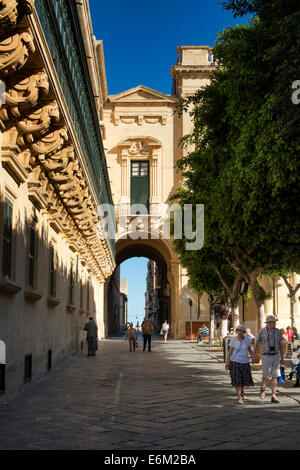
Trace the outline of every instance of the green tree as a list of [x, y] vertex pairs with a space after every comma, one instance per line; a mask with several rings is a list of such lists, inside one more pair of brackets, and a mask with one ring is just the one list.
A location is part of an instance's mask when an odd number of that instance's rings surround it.
[[[194, 145], [194, 151], [187, 153], [177, 164], [183, 172], [186, 187], [176, 194], [181, 202], [203, 203], [205, 207], [205, 248], [212, 253], [218, 252], [234, 272], [250, 284], [257, 307], [259, 326], [262, 326], [266, 293], [259, 283], [260, 276], [268, 269], [282, 266], [299, 255], [300, 212], [299, 203], [300, 175], [300, 106], [295, 106], [292, 101], [292, 84], [298, 77], [300, 66], [299, 44], [300, 40], [300, 2], [290, 1], [288, 7], [284, 0], [264, 1], [225, 1], [225, 7], [232, 10], [234, 15], [255, 14], [250, 24], [227, 29], [218, 36], [213, 55], [220, 65], [210, 84], [179, 104], [179, 112], [190, 112], [194, 125], [191, 133], [182, 140], [183, 145]], [[182, 248], [177, 246], [178, 251], [182, 254]]]

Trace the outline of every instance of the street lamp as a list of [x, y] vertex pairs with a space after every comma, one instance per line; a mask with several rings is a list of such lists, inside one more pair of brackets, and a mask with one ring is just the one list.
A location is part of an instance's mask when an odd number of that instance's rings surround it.
[[192, 321], [192, 307], [193, 303], [191, 298], [189, 298], [188, 301], [188, 303], [190, 307], [190, 329], [191, 341], [193, 340], [193, 336]]

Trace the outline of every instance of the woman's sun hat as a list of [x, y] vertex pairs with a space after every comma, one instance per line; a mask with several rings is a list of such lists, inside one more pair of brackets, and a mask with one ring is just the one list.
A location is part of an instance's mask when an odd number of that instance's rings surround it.
[[265, 323], [272, 322], [276, 322], [278, 321], [275, 316], [271, 315], [270, 315], [266, 317]]
[[247, 331], [245, 326], [243, 325], [239, 325], [236, 329], [236, 331], [240, 330], [244, 332], [246, 332]]

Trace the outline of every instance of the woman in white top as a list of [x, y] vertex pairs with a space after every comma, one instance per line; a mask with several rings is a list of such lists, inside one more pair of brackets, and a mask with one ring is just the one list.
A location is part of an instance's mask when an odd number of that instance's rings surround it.
[[225, 366], [225, 370], [230, 369], [230, 374], [232, 386], [236, 387], [237, 399], [238, 404], [243, 404], [244, 400], [247, 398], [244, 392], [244, 387], [250, 386], [254, 386], [251, 371], [249, 353], [252, 357], [251, 339], [246, 335], [246, 329], [242, 324], [236, 328], [237, 337], [236, 335], [230, 342], [230, 346], [227, 359]]
[[169, 329], [169, 325], [166, 319], [162, 326], [161, 333], [163, 334], [164, 338], [164, 342], [168, 341], [167, 340], [168, 333]]

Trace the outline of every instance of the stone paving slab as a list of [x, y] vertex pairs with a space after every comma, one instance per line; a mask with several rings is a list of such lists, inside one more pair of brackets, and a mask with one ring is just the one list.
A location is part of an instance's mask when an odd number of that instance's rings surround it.
[[249, 400], [243, 405], [237, 405], [234, 390], [230, 384], [229, 374], [225, 371], [221, 351], [210, 351], [205, 347], [179, 341], [154, 341], [152, 353], [138, 351], [129, 354], [127, 343], [120, 339], [101, 342], [99, 353], [96, 358], [80, 355], [24, 390], [18, 397], [0, 409], [0, 450], [33, 449], [169, 450], [242, 449], [282, 449], [291, 450], [300, 448], [300, 417], [299, 394], [290, 387], [280, 387], [281, 404], [271, 404], [269, 395], [264, 402], [258, 398], [260, 375], [258, 367], [253, 373], [257, 385], [248, 390]]

